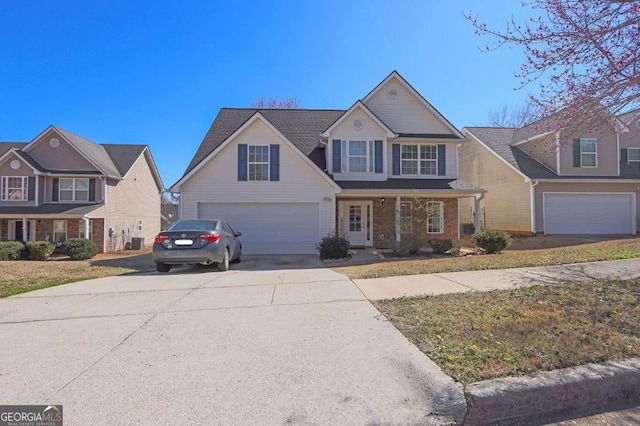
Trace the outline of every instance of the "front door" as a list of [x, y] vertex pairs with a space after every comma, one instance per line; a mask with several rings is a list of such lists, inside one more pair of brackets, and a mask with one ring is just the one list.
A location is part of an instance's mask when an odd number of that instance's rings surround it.
[[[9, 221], [9, 232], [8, 239], [10, 240], [23, 241], [23, 220], [16, 220], [14, 221]], [[27, 225], [27, 241], [35, 240], [35, 221], [31, 220], [26, 221]]]
[[341, 203], [342, 211], [342, 227], [344, 234], [353, 246], [371, 246], [371, 202], [356, 202], [350, 201]]

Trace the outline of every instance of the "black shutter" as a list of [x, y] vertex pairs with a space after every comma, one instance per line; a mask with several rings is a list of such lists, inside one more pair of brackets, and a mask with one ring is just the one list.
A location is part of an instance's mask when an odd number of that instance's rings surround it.
[[58, 178], [54, 178], [53, 180], [53, 184], [52, 201], [59, 201], [59, 180]]
[[32, 176], [34, 177], [28, 177], [28, 200], [30, 201], [34, 201], [35, 199], [36, 191], [35, 187], [37, 176]]
[[89, 178], [89, 201], [91, 202], [95, 202], [96, 200], [96, 194], [95, 196], [96, 190], [96, 180], [95, 178], [91, 178], [90, 180]]
[[248, 169], [248, 144], [238, 144], [238, 162], [237, 166], [238, 170], [237, 169], [238, 175], [238, 181], [247, 181]]
[[333, 151], [332, 158], [332, 172], [335, 173], [340, 173], [341, 171], [341, 140], [333, 140], [332, 151]]
[[622, 148], [621, 150], [621, 154], [620, 156], [622, 165], [623, 164], [628, 164], [628, 152], [627, 148]]
[[581, 162], [580, 143], [580, 139], [574, 139], [573, 142], [573, 167], [581, 167]]
[[269, 157], [270, 165], [270, 181], [279, 181], [279, 145], [275, 144], [270, 146], [270, 159]]

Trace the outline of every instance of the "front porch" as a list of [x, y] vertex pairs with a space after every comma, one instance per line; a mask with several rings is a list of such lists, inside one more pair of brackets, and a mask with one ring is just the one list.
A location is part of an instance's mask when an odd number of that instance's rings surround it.
[[401, 242], [404, 236], [411, 235], [426, 241], [433, 238], [455, 240], [459, 239], [458, 211], [458, 198], [420, 198], [406, 197], [341, 197], [337, 199], [337, 214], [336, 221], [339, 234], [344, 235], [354, 247], [390, 248], [397, 243]]
[[52, 241], [58, 244], [70, 238], [87, 238], [93, 241], [97, 245], [99, 252], [103, 252], [104, 242], [104, 219], [100, 218], [92, 219], [73, 217], [49, 218], [24, 217], [22, 218], [0, 218], [0, 241], [8, 240], [23, 241]]

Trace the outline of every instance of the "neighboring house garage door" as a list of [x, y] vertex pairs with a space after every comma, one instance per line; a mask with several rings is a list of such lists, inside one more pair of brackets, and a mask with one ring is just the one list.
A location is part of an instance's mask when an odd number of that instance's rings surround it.
[[632, 194], [584, 194], [544, 193], [544, 233], [549, 234], [632, 234], [635, 220], [635, 202]]
[[225, 220], [234, 230], [242, 233], [241, 240], [244, 254], [316, 254], [316, 246], [319, 241], [319, 203], [198, 203], [198, 218], [214, 218]]

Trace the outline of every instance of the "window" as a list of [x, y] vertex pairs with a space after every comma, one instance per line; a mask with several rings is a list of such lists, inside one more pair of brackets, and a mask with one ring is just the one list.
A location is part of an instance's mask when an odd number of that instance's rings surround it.
[[353, 141], [341, 140], [341, 173], [375, 173], [375, 161], [374, 141]]
[[434, 202], [427, 202], [427, 232], [432, 233], [439, 234], [444, 233], [444, 202], [440, 201]]
[[627, 156], [628, 163], [635, 162], [640, 162], [640, 148], [628, 148], [627, 153], [628, 151], [628, 158]]
[[250, 145], [248, 148], [248, 155], [249, 177], [250, 181], [269, 181], [269, 145]]
[[53, 220], [53, 226], [54, 242], [58, 243], [66, 241], [67, 235], [67, 220]]
[[362, 229], [362, 209], [360, 205], [349, 205], [349, 232], [360, 232]]
[[596, 139], [580, 139], [580, 167], [597, 167], [596, 158]]
[[59, 201], [89, 201], [89, 178], [59, 178]]
[[28, 177], [13, 177], [3, 176], [1, 186], [1, 195], [0, 199], [3, 201], [28, 201]]
[[79, 224], [79, 238], [85, 238], [91, 240], [93, 240], [93, 232], [92, 234], [93, 226], [93, 220], [89, 219], [89, 233], [87, 238], [85, 235], [85, 221], [80, 219]]
[[437, 175], [438, 166], [437, 151], [437, 145], [401, 145], [401, 174], [414, 175]]
[[400, 202], [400, 232], [403, 234], [412, 234], [412, 202]]

